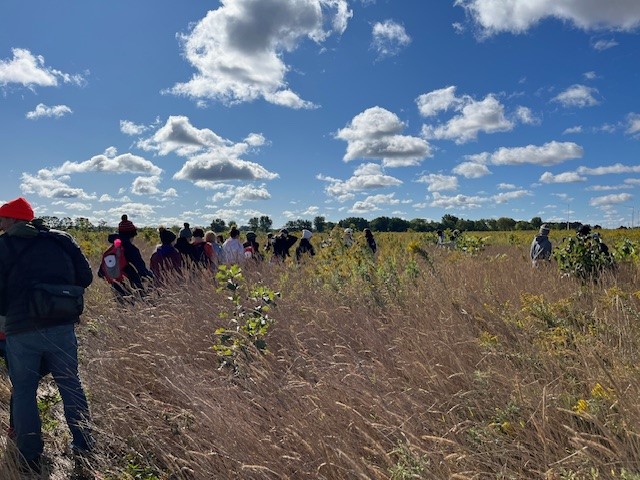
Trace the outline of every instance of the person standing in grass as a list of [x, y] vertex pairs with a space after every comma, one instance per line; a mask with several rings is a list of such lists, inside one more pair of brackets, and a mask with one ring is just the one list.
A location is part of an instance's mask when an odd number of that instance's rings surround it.
[[260, 261], [264, 259], [263, 255], [259, 249], [260, 247], [257, 241], [257, 237], [256, 233], [252, 231], [248, 231], [245, 235], [246, 241], [243, 243], [245, 258]]
[[191, 241], [193, 236], [192, 231], [188, 222], [184, 222], [183, 224], [183, 228], [179, 230], [179, 235], [177, 235], [181, 238], [185, 238], [189, 241]]
[[213, 261], [211, 268], [214, 272], [217, 270], [217, 266], [223, 262], [223, 258], [222, 245], [218, 241], [218, 239], [214, 231], [208, 230], [205, 234], [204, 240], [210, 244], [212, 248], [214, 254]]
[[367, 244], [371, 250], [374, 256], [377, 250], [377, 245], [374, 237], [370, 229], [365, 227], [364, 232], [365, 239], [367, 243]]
[[297, 242], [298, 238], [294, 235], [290, 235], [287, 229], [283, 228], [275, 239], [273, 245], [273, 255], [272, 259], [280, 260], [284, 262], [287, 257], [290, 257], [290, 248]]
[[211, 244], [205, 240], [205, 231], [201, 228], [195, 228], [193, 231], [193, 239], [192, 243], [193, 255], [193, 260], [195, 265], [209, 269], [215, 262], [215, 253]]
[[245, 260], [243, 244], [239, 240], [240, 232], [234, 225], [229, 232], [229, 236], [222, 246], [226, 265], [227, 264], [241, 264]]
[[20, 454], [20, 470], [25, 473], [39, 473], [44, 446], [37, 400], [37, 391], [43, 370], [51, 372], [62, 398], [64, 412], [72, 437], [71, 447], [74, 452], [81, 454], [92, 450], [95, 443], [89, 425], [90, 417], [87, 399], [78, 374], [78, 352], [75, 324], [79, 322], [78, 314], [68, 314], [67, 310], [40, 312], [29, 307], [35, 302], [32, 290], [36, 284], [75, 286], [86, 288], [92, 283], [93, 273], [90, 264], [73, 237], [64, 232], [50, 229], [35, 222], [32, 206], [22, 196], [0, 206], [0, 228], [4, 233], [0, 238], [0, 314], [5, 316], [6, 355], [13, 392], [13, 418], [17, 448]]
[[159, 284], [165, 283], [168, 278], [182, 273], [183, 261], [182, 256], [173, 245], [176, 240], [176, 235], [171, 231], [162, 226], [159, 229], [159, 235], [161, 244], [157, 246], [156, 251], [151, 255], [150, 262], [150, 268], [154, 275], [155, 280]]
[[302, 237], [298, 246], [296, 249], [296, 261], [301, 262], [304, 257], [313, 256], [316, 254], [314, 248], [310, 242], [310, 239], [312, 235], [312, 232], [306, 229], [302, 229]]
[[544, 224], [540, 226], [539, 233], [533, 238], [530, 248], [530, 256], [533, 266], [536, 267], [543, 263], [549, 263], [551, 259], [552, 248], [552, 244], [548, 237], [550, 231], [548, 225]]
[[[124, 270], [125, 275], [129, 282], [129, 284], [117, 282], [111, 284], [116, 294], [116, 298], [121, 302], [126, 297], [130, 299], [132, 293], [141, 296], [145, 294], [145, 288], [144, 281], [152, 280], [153, 274], [147, 267], [139, 249], [133, 242], [134, 237], [137, 236], [137, 227], [129, 220], [127, 215], [123, 214], [120, 222], [118, 226], [118, 232], [108, 235], [108, 241], [113, 244], [118, 238], [121, 243], [127, 264]], [[98, 270], [98, 277], [104, 277], [102, 270]]]

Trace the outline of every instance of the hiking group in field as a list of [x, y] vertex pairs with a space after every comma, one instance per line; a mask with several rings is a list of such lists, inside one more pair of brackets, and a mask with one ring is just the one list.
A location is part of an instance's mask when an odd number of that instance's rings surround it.
[[[95, 446], [88, 403], [78, 372], [78, 347], [75, 329], [84, 308], [83, 293], [93, 282], [93, 271], [89, 261], [74, 238], [66, 232], [50, 228], [34, 217], [33, 209], [26, 199], [19, 197], [0, 206], [0, 313], [0, 352], [5, 360], [12, 386], [9, 408], [9, 437], [15, 440], [22, 472], [39, 472], [44, 448], [37, 399], [39, 381], [50, 372], [59, 390], [71, 436], [71, 450], [77, 456], [89, 455]], [[214, 274], [220, 265], [282, 264], [288, 262], [299, 264], [316, 256], [311, 229], [302, 229], [300, 239], [283, 227], [277, 234], [267, 233], [263, 251], [254, 230], [243, 233], [233, 225], [227, 237], [184, 223], [178, 234], [163, 226], [157, 228], [159, 242], [147, 260], [134, 242], [139, 230], [125, 213], [121, 218], [116, 231], [107, 236], [108, 247], [101, 256], [97, 275], [109, 284], [116, 300], [122, 304], [135, 302], [153, 289], [178, 284], [208, 271]], [[554, 246], [549, 238], [550, 228], [544, 223], [530, 244], [529, 254], [534, 267], [550, 263]], [[587, 225], [579, 227], [575, 239], [609, 257], [608, 246]], [[375, 258], [379, 247], [371, 230], [365, 227], [360, 245]], [[438, 230], [436, 246], [455, 246], [462, 237], [458, 230], [453, 230], [447, 243], [443, 230]], [[342, 231], [342, 246], [345, 252], [357, 243], [351, 227]], [[330, 246], [330, 239], [321, 246]]]

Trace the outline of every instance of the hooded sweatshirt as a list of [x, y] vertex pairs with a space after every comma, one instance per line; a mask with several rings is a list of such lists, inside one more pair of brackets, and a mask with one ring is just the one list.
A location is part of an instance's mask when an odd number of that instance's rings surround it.
[[552, 250], [552, 245], [547, 235], [542, 235], [538, 234], [533, 240], [530, 249], [530, 256], [532, 260], [549, 260], [551, 256]]

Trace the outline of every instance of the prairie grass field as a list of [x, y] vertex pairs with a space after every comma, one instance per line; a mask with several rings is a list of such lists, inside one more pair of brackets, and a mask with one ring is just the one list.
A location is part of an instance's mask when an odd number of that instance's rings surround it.
[[[201, 272], [124, 307], [115, 301], [107, 284], [96, 277], [86, 296], [86, 309], [78, 329], [82, 380], [88, 393], [99, 451], [79, 467], [73, 465], [60, 400], [49, 376], [42, 381], [40, 400], [48, 465], [43, 479], [91, 478], [108, 480], [311, 479], [543, 479], [547, 480], [602, 479], [640, 480], [640, 264], [636, 253], [602, 274], [596, 283], [562, 275], [555, 264], [532, 269], [528, 249], [535, 232], [469, 233], [482, 248], [458, 249], [436, 248], [434, 233], [375, 233], [379, 249], [374, 258], [361, 239], [351, 248], [342, 247], [339, 231], [311, 238], [317, 255], [297, 265], [294, 261], [242, 265], [241, 271]], [[96, 269], [107, 235], [78, 232], [75, 236]], [[4, 440], [0, 479], [18, 479], [12, 442]], [[625, 238], [639, 245], [640, 230], [602, 230], [603, 239], [612, 249]], [[5, 371], [0, 377], [0, 418], [6, 430], [10, 384]], [[145, 232], [134, 240], [148, 261], [157, 241], [152, 232]], [[549, 235], [555, 247], [574, 232], [555, 232]], [[257, 318], [260, 330], [241, 328]]]

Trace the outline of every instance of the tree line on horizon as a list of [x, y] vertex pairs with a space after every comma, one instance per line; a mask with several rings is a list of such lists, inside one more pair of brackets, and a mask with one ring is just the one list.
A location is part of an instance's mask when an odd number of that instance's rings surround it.
[[[408, 220], [397, 217], [380, 216], [370, 220], [360, 217], [348, 217], [337, 222], [327, 221], [324, 216], [316, 216], [313, 220], [303, 219], [291, 220], [281, 227], [293, 231], [300, 231], [304, 229], [320, 233], [332, 230], [336, 226], [343, 228], [351, 228], [358, 231], [368, 228], [376, 232], [430, 232], [451, 230], [487, 232], [492, 231], [517, 231], [538, 230], [543, 223], [553, 230], [575, 230], [581, 226], [582, 222], [543, 222], [542, 218], [537, 216], [528, 221], [524, 220], [517, 220], [507, 217], [473, 220], [461, 218], [450, 214], [445, 214], [440, 221], [428, 220], [420, 218]], [[73, 228], [84, 231], [108, 231], [115, 230], [114, 226], [109, 226], [106, 221], [102, 220], [95, 226], [88, 218], [80, 217], [73, 219], [69, 217], [43, 216], [42, 218], [49, 227], [62, 230], [67, 230]], [[222, 219], [216, 218], [206, 227], [217, 233], [228, 231], [231, 227], [235, 226], [242, 231], [269, 232], [273, 230], [273, 220], [268, 216], [252, 217], [245, 226], [233, 221], [226, 222]], [[171, 229], [180, 229], [182, 225], [166, 226]], [[601, 225], [593, 225], [592, 229], [600, 229]], [[627, 228], [623, 226], [618, 228]]]

